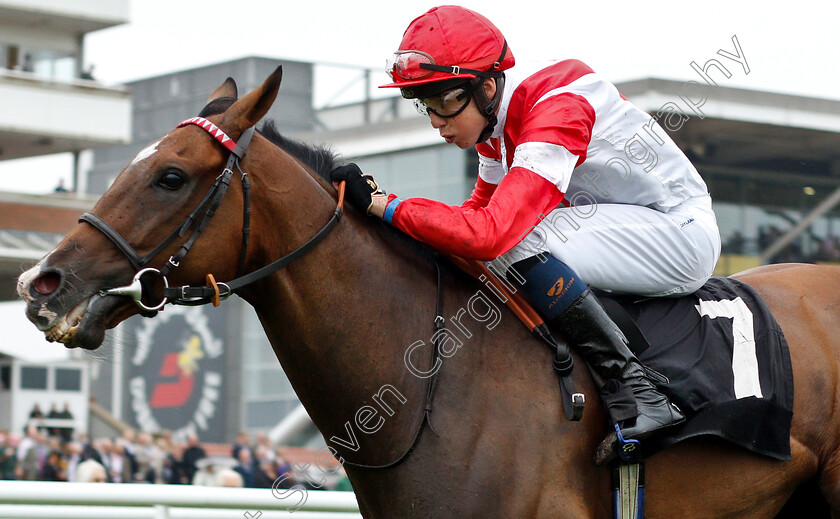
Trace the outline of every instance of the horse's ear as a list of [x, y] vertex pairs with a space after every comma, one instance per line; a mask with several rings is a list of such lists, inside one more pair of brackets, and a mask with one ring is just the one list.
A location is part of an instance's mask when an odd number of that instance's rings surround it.
[[206, 103], [207, 104], [219, 98], [226, 97], [234, 98], [234, 99], [238, 98], [238, 92], [236, 84], [233, 78], [229, 77], [211, 94]]
[[282, 67], [278, 66], [272, 74], [266, 79], [262, 85], [233, 104], [225, 113], [220, 121], [219, 126], [229, 125], [242, 131], [256, 124], [269, 110], [277, 96], [282, 78]]

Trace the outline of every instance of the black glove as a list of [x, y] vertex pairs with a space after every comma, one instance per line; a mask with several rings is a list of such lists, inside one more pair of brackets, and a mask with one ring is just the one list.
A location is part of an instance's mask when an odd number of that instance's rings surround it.
[[367, 215], [372, 202], [372, 195], [377, 194], [386, 194], [379, 187], [371, 175], [362, 173], [359, 167], [354, 163], [350, 163], [331, 170], [330, 175], [331, 181], [337, 183], [341, 181], [346, 181], [346, 197], [350, 204], [362, 213]]

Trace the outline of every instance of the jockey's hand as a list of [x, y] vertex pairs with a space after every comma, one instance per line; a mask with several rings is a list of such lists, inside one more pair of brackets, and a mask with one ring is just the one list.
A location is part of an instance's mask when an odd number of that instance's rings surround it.
[[332, 170], [330, 176], [334, 185], [346, 180], [346, 196], [349, 203], [362, 213], [382, 217], [387, 200], [387, 194], [381, 190], [371, 175], [363, 173], [355, 163], [350, 163]]

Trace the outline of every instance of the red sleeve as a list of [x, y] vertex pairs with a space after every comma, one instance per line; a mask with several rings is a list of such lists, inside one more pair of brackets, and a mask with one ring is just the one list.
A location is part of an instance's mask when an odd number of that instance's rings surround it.
[[478, 209], [486, 206], [490, 200], [498, 186], [484, 181], [479, 176], [469, 199], [464, 202], [460, 207], [464, 209]]
[[401, 201], [395, 210], [391, 222], [394, 226], [418, 240], [440, 251], [468, 258], [489, 261], [510, 250], [540, 221], [540, 215], [547, 214], [562, 202], [563, 195], [554, 184], [526, 169], [515, 167], [506, 175], [484, 207], [454, 206], [423, 198], [414, 198]]

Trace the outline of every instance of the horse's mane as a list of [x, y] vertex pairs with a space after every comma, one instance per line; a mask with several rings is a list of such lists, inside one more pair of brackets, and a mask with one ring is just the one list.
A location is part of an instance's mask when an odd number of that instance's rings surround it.
[[[258, 133], [305, 165], [330, 185], [330, 172], [343, 162], [340, 156], [326, 146], [310, 145], [282, 135], [273, 120], [267, 120], [257, 129]], [[378, 228], [384, 236], [396, 239], [400, 245], [399, 249], [407, 249], [419, 255], [421, 259], [430, 264], [438, 263], [438, 256], [433, 249], [388, 225], [381, 221], [377, 221]], [[228, 109], [237, 99], [232, 97], [223, 97], [214, 100], [207, 104], [199, 113], [199, 117], [207, 117], [221, 113]], [[452, 269], [445, 267], [444, 271], [452, 271]], [[442, 263], [448, 266], [448, 261]]]
[[330, 173], [341, 161], [339, 156], [328, 147], [316, 145], [310, 145], [284, 136], [280, 133], [273, 120], [266, 120], [259, 130], [260, 134], [304, 164], [326, 181], [330, 183]]

